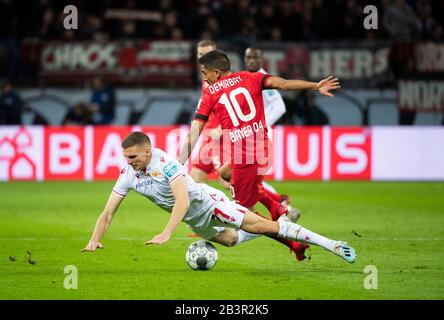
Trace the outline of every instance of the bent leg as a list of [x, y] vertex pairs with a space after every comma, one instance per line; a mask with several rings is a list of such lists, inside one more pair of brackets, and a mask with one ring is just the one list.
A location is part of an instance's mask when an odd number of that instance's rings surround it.
[[229, 228], [225, 228], [222, 232], [218, 234], [209, 240], [220, 244], [229, 247], [235, 246], [237, 244], [238, 236], [238, 235], [235, 229]]
[[227, 182], [230, 182], [231, 178], [231, 168], [229, 163], [226, 163], [220, 167], [218, 171], [221, 178]]
[[265, 235], [269, 237], [277, 237], [279, 233], [279, 224], [275, 221], [269, 220], [265, 218], [250, 211], [247, 211], [244, 216], [243, 223], [242, 221], [241, 229], [247, 232], [255, 234], [261, 234]]

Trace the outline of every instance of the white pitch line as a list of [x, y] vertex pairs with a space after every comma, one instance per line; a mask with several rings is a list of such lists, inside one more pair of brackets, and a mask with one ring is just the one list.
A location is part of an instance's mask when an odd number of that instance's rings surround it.
[[[370, 238], [362, 237], [356, 237], [352, 240], [371, 241], [444, 241], [444, 238], [438, 237], [427, 238], [423, 237], [396, 237], [392, 238], [388, 237], [368, 237]], [[61, 237], [32, 238], [31, 237], [17, 238], [10, 237], [12, 238], [0, 238], [0, 241], [45, 241], [43, 240], [52, 241], [68, 240], [73, 241], [88, 241], [90, 237], [67, 237], [69, 238]], [[143, 241], [148, 239], [150, 237], [114, 237], [106, 237], [105, 240], [130, 241]], [[200, 237], [195, 238], [189, 237], [173, 237], [172, 240], [186, 240], [199, 239]]]
[[384, 237], [373, 237], [365, 238], [367, 237], [364, 237], [360, 238], [356, 238], [353, 240], [373, 241], [444, 241], [444, 238], [433, 238], [415, 237], [408, 237], [400, 238], [394, 237], [396, 238]]

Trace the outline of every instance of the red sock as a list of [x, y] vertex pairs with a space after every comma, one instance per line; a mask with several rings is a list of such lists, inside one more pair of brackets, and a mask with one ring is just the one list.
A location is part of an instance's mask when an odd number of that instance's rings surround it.
[[264, 192], [271, 198], [275, 201], [279, 203], [281, 202], [281, 195], [268, 190], [264, 188]]
[[286, 213], [286, 208], [280, 204], [281, 203], [275, 201], [265, 193], [263, 193], [263, 194], [259, 201], [267, 208], [270, 213], [271, 217], [273, 221], [277, 221], [277, 220], [282, 214]]
[[276, 238], [278, 237], [274, 238], [273, 239], [275, 240], [286, 246], [290, 249], [292, 249], [292, 242], [294, 241], [290, 240], [281, 238]]
[[[271, 237], [269, 238], [273, 239], [286, 246], [291, 250], [293, 250], [293, 248], [292, 244], [294, 241], [282, 238], [278, 238], [277, 236], [275, 237]], [[271, 220], [266, 217], [262, 216], [259, 212], [255, 212], [255, 214], [260, 216], [266, 219]]]

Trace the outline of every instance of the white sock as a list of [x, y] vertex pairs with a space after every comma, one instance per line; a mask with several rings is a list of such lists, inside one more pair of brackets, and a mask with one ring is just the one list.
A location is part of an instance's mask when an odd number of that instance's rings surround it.
[[255, 234], [249, 233], [243, 230], [240, 229], [237, 231], [238, 239], [235, 245], [237, 245], [243, 242], [245, 242], [251, 240], [260, 236], [262, 235], [260, 234]]
[[262, 182], [263, 185], [266, 190], [276, 194], [277, 192], [271, 185], [265, 182]]
[[337, 241], [332, 240], [311, 231], [297, 224], [289, 222], [284, 219], [278, 220], [279, 226], [279, 232], [278, 237], [284, 238], [296, 241], [301, 241], [320, 246], [332, 252], [336, 252], [334, 249]]

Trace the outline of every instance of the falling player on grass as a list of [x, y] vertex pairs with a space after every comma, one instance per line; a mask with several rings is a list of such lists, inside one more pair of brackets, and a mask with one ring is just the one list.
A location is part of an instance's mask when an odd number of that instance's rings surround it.
[[164, 229], [145, 243], [147, 245], [156, 244], [161, 245], [169, 240], [182, 220], [198, 234], [205, 239], [219, 243], [226, 246], [233, 246], [247, 240], [240, 234], [248, 233], [306, 242], [320, 246], [344, 259], [348, 262], [353, 263], [356, 257], [354, 250], [344, 242], [332, 240], [308, 230], [297, 224], [291, 222], [284, 216], [277, 221], [272, 221], [255, 214], [244, 207], [228, 199], [224, 193], [205, 184], [198, 184], [188, 175], [184, 167], [177, 161], [160, 149], [151, 147], [151, 143], [148, 136], [141, 132], [132, 132], [122, 142], [123, 154], [127, 160], [102, 212], [97, 221], [90, 241], [82, 251], [94, 251], [98, 248], [103, 248], [101, 241], [109, 227], [118, 208], [129, 191], [133, 190], [147, 198], [159, 207], [170, 213], [170, 217]]

